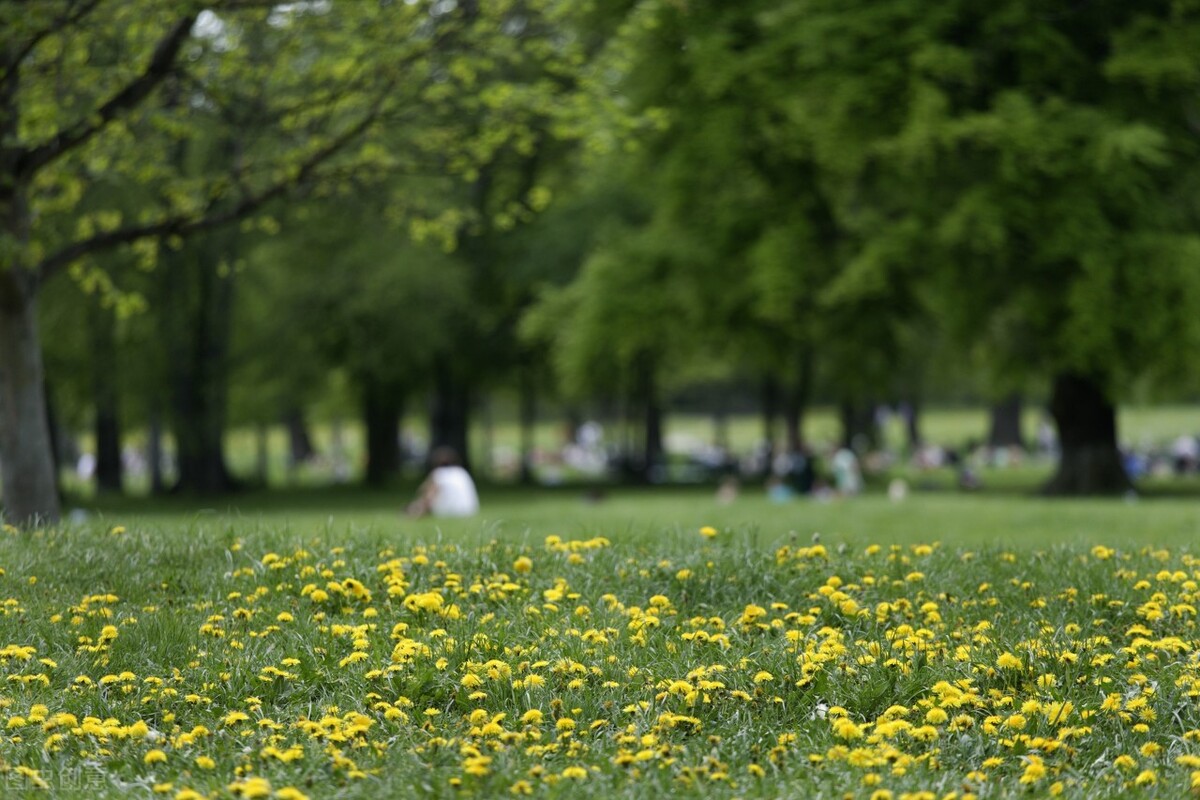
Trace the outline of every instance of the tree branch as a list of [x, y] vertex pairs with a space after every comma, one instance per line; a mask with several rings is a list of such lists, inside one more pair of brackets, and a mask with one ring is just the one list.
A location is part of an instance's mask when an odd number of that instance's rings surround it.
[[145, 70], [114, 95], [93, 113], [71, 125], [41, 144], [24, 149], [17, 160], [16, 174], [22, 178], [27, 177], [72, 149], [82, 144], [103, 129], [120, 114], [139, 105], [171, 72], [179, 52], [189, 35], [198, 13], [192, 12], [181, 18], [158, 43]]
[[327, 144], [310, 154], [299, 166], [291, 177], [273, 184], [256, 193], [248, 193], [230, 207], [219, 208], [219, 198], [214, 198], [200, 214], [181, 214], [168, 216], [155, 222], [121, 228], [97, 234], [68, 245], [43, 259], [34, 269], [39, 281], [45, 281], [78, 259], [90, 254], [110, 249], [142, 239], [169, 236], [186, 236], [219, 227], [247, 216], [311, 178], [319, 167], [363, 134], [380, 116], [383, 103], [392, 88], [388, 85], [361, 119]]
[[7, 61], [4, 65], [0, 77], [7, 80], [36, 47], [49, 35], [77, 24], [94, 11], [105, 0], [87, 0], [76, 7], [73, 3], [64, 16], [56, 17], [51, 24], [42, 29], [35, 32], [24, 45], [19, 48]]

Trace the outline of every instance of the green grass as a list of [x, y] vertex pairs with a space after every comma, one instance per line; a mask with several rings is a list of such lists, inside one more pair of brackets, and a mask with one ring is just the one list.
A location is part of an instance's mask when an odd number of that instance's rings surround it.
[[1200, 540], [1200, 503], [1190, 494], [1124, 499], [1065, 500], [1040, 498], [1028, 490], [1042, 475], [1034, 472], [1007, 486], [976, 495], [949, 491], [914, 491], [904, 502], [893, 503], [880, 493], [823, 502], [801, 498], [785, 504], [772, 503], [760, 489], [748, 487], [732, 505], [720, 505], [708, 487], [661, 489], [605, 489], [598, 498], [579, 488], [529, 490], [504, 486], [481, 486], [482, 514], [471, 520], [407, 519], [401, 511], [411, 496], [410, 486], [377, 492], [345, 487], [318, 490], [257, 492], [206, 501], [183, 498], [106, 500], [85, 505], [91, 518], [118, 524], [134, 523], [170, 537], [185, 529], [204, 535], [238, 535], [261, 530], [283, 531], [293, 535], [356, 536], [367, 532], [401, 541], [440, 539], [469, 544], [491, 537], [540, 539], [546, 535], [585, 536], [602, 534], [618, 541], [656, 541], [666, 533], [691, 530], [709, 524], [757, 534], [764, 547], [791, 537], [811, 537], [814, 533], [855, 544], [876, 540], [902, 543], [941, 541], [969, 547], [998, 543], [1017, 548], [1084, 543], [1100, 537], [1129, 543], [1177, 546]]
[[398, 494], [341, 491], [243, 496], [232, 506], [200, 511], [182, 501], [110, 506], [85, 524], [0, 536], [0, 784], [5, 794], [86, 797], [148, 795], [364, 797], [408, 796], [671, 797], [890, 797], [1044, 796], [1058, 787], [1071, 797], [1185, 796], [1200, 753], [1200, 644], [1195, 627], [1200, 563], [1191, 552], [1200, 520], [1194, 500], [1054, 502], [1021, 495], [919, 494], [896, 505], [879, 496], [777, 505], [753, 494], [719, 507], [707, 491], [616, 491], [597, 503], [572, 492], [484, 491], [485, 518], [458, 522], [400, 519]]
[[928, 494], [894, 505], [879, 497], [778, 506], [756, 496], [718, 507], [706, 492], [619, 492], [591, 505], [570, 492], [485, 494], [488, 519], [458, 523], [401, 521], [386, 494], [333, 493], [245, 498], [240, 513], [184, 511], [176, 503], [107, 512], [78, 527], [0, 535], [1, 778], [7, 795], [36, 792], [40, 781], [57, 797], [196, 792], [204, 796], [450, 796], [727, 796], [924, 796], [1043, 796], [1056, 786], [1071, 796], [1182, 796], [1192, 780], [1187, 759], [1200, 751], [1200, 665], [1194, 656], [1197, 562], [1188, 551], [1199, 523], [1192, 505], [1171, 498], [1130, 504]]

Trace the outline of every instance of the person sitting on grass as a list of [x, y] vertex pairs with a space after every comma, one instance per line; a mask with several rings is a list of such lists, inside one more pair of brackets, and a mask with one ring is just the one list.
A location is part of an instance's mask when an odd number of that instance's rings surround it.
[[469, 517], [479, 512], [479, 501], [475, 485], [470, 475], [461, 465], [457, 452], [451, 447], [438, 447], [433, 452], [430, 459], [433, 467], [429, 475], [418, 489], [417, 498], [406, 508], [409, 517], [420, 517], [431, 514], [440, 517]]

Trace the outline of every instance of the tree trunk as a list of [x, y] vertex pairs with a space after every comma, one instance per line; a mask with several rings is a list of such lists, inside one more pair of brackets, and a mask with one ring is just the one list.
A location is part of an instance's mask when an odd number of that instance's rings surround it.
[[912, 398], [906, 405], [905, 425], [909, 450], [915, 452], [922, 446], [923, 442], [920, 425], [920, 413], [921, 407], [919, 402], [916, 398]]
[[651, 481], [655, 468], [664, 462], [665, 450], [663, 442], [663, 414], [658, 390], [656, 371], [652, 362], [642, 365], [639, 381], [641, 400], [643, 404], [644, 435], [642, 453], [642, 480]]
[[148, 468], [150, 477], [150, 491], [152, 495], [161, 495], [165, 489], [162, 438], [162, 425], [160, 412], [155, 408], [150, 414], [147, 429]]
[[[172, 351], [170, 362], [174, 430], [178, 455], [178, 479], [174, 491], [197, 494], [220, 494], [237, 487], [226, 466], [223, 437], [225, 427], [228, 373], [228, 354], [235, 273], [221, 268], [223, 258], [229, 257], [232, 243], [230, 237], [209, 235], [191, 243], [178, 263], [164, 266], [168, 282], [166, 319], [173, 329], [170, 339]], [[190, 279], [194, 285], [186, 287], [181, 284]]]
[[1056, 474], [1044, 488], [1045, 494], [1070, 496], [1120, 494], [1132, 489], [1132, 484], [1124, 468], [1117, 441], [1115, 408], [1105, 395], [1101, 382], [1090, 376], [1066, 373], [1055, 376], [1049, 410], [1056, 423], [1061, 449], [1060, 461]]
[[[36, 280], [16, 265], [0, 270], [0, 480], [2, 484], [5, 521], [19, 525], [57, 522], [61, 510], [46, 408], [43, 364], [36, 317]], [[25, 216], [23, 206], [10, 188], [6, 196], [0, 189], [0, 234], [17, 235], [18, 241], [24, 241]]]
[[813, 378], [813, 360], [811, 352], [806, 349], [801, 354], [796, 375], [785, 396], [783, 412], [785, 425], [786, 442], [789, 453], [796, 453], [802, 450], [804, 445], [803, 428], [804, 413], [810, 400]]
[[286, 410], [283, 416], [283, 422], [288, 431], [290, 462], [292, 466], [303, 463], [310, 459], [315, 453], [311, 437], [308, 431], [302, 409], [298, 407], [291, 407]]
[[1024, 444], [1022, 435], [1021, 420], [1023, 408], [1022, 395], [1014, 391], [992, 406], [988, 445], [992, 448], [1003, 448], [1013, 446], [1020, 446]]
[[779, 384], [773, 375], [766, 375], [763, 380], [761, 388], [762, 437], [766, 448], [766, 471], [770, 472], [775, 450], [775, 420], [778, 412], [779, 400]]
[[96, 490], [102, 494], [119, 494], [122, 490], [122, 470], [115, 332], [115, 321], [110, 311], [94, 303], [88, 312], [91, 346], [91, 382], [94, 410], [94, 432], [96, 443]]
[[469, 470], [470, 457], [468, 435], [469, 413], [469, 389], [465, 381], [455, 374], [445, 365], [439, 365], [435, 372], [435, 385], [430, 424], [431, 432], [431, 451], [438, 447], [448, 447], [454, 449], [461, 461], [463, 466]]
[[402, 405], [399, 392], [392, 386], [373, 377], [365, 377], [363, 381], [363, 409], [366, 432], [366, 463], [365, 480], [368, 485], [378, 487], [383, 485], [398, 473], [400, 468], [400, 452], [398, 436]]
[[839, 412], [842, 428], [842, 446], [853, 450], [874, 449], [880, 440], [874, 412], [874, 403], [864, 403], [845, 400], [839, 404]]

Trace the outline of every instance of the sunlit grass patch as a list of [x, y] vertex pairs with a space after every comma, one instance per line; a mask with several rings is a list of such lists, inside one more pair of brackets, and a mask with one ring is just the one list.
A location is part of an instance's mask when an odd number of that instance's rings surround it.
[[1195, 623], [1200, 562], [1186, 551], [1123, 548], [1112, 543], [1015, 552], [928, 545], [851, 544], [792, 536], [767, 547], [756, 537], [719, 527], [674, 532], [647, 542], [611, 541], [603, 535], [414, 544], [367, 532], [304, 537], [267, 529], [244, 535], [165, 536], [108, 528], [6, 535], [0, 543], [0, 760], [0, 780], [14, 790], [117, 796], [134, 791], [171, 797], [368, 797], [398, 795], [709, 796], [993, 797], [1018, 794], [1183, 797], [1200, 779], [1200, 670]]

